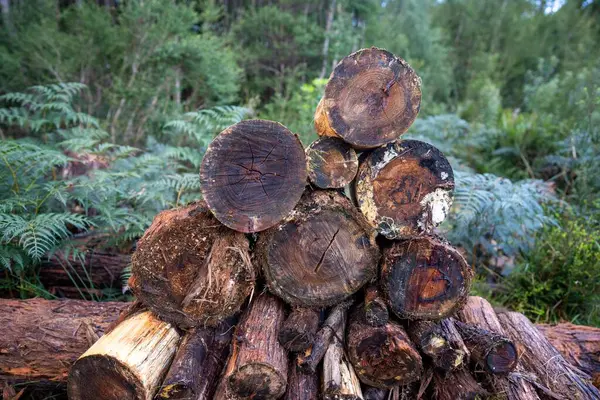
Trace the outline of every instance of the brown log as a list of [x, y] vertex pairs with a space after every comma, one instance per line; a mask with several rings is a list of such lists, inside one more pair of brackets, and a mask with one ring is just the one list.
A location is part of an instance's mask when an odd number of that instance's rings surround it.
[[600, 391], [592, 385], [591, 378], [567, 361], [559, 352], [529, 320], [524, 315], [514, 312], [508, 312], [497, 315], [508, 336], [520, 346], [520, 362], [526, 370], [535, 374], [543, 384], [553, 393], [566, 399], [600, 399]]
[[365, 318], [367, 323], [373, 326], [381, 326], [387, 324], [389, 317], [389, 313], [387, 305], [378, 288], [375, 285], [365, 288], [365, 299], [364, 304]]
[[577, 367], [592, 377], [592, 381], [596, 387], [600, 388], [600, 328], [579, 325], [575, 325], [570, 323], [562, 323], [555, 325], [539, 324], [535, 326], [541, 331], [548, 340], [563, 356], [568, 362]]
[[425, 319], [432, 320], [441, 319], [452, 314], [464, 304], [468, 296], [473, 272], [460, 253], [449, 245], [431, 237], [424, 237], [402, 242], [396, 242], [389, 248], [385, 250], [382, 262], [380, 283], [386, 296], [390, 309], [401, 318], [412, 319]]
[[180, 336], [171, 324], [161, 321], [150, 312], [146, 311], [131, 316], [99, 340], [76, 361], [71, 370], [68, 381], [68, 394], [70, 400], [90, 400], [94, 399], [113, 400], [131, 399], [152, 400], [176, 352]]
[[446, 319], [437, 323], [432, 321], [418, 320], [420, 321], [410, 321], [407, 326], [407, 333], [419, 350], [431, 358], [433, 365], [445, 371], [451, 371], [462, 367], [464, 362], [469, 360], [469, 352], [466, 348], [451, 319]]
[[481, 387], [469, 372], [463, 368], [452, 372], [449, 374], [442, 374], [435, 371], [433, 380], [434, 388], [434, 395], [436, 400], [480, 400], [488, 398], [489, 393]]
[[278, 332], [284, 319], [284, 307], [280, 300], [267, 293], [263, 293], [254, 299], [242, 317], [235, 330], [231, 354], [225, 372], [228, 382], [228, 390], [242, 399], [278, 399], [285, 393], [287, 381], [288, 365], [287, 353], [278, 340]]
[[33, 385], [51, 387], [65, 384], [71, 366], [108, 328], [111, 323], [116, 320], [120, 312], [128, 307], [129, 303], [111, 302], [94, 302], [78, 300], [54, 300], [50, 301], [41, 299], [19, 300], [0, 299], [0, 373], [0, 380], [9, 384], [29, 382]]
[[250, 260], [248, 241], [244, 234], [229, 230], [221, 225], [211, 214], [203, 202], [197, 202], [176, 209], [164, 211], [158, 214], [150, 227], [139, 241], [137, 249], [132, 258], [132, 278], [129, 283], [133, 291], [139, 299], [162, 318], [185, 329], [200, 325], [214, 326], [238, 311], [254, 287], [255, 273]]
[[421, 93], [421, 81], [412, 68], [403, 60], [385, 50], [373, 48], [360, 50], [342, 59], [333, 71], [325, 89], [325, 93], [318, 106], [315, 115], [315, 129], [320, 136], [337, 136], [359, 149], [375, 148], [396, 139], [407, 130], [414, 121], [420, 109]]
[[219, 382], [219, 377], [223, 370], [229, 355], [232, 338], [234, 330], [233, 324], [236, 318], [228, 318], [215, 329], [215, 333], [213, 337], [212, 344], [209, 350], [209, 356], [203, 368], [200, 383], [197, 387], [196, 397], [192, 400], [213, 400], [216, 393], [216, 387]]
[[317, 140], [310, 144], [306, 151], [308, 167], [308, 177], [312, 184], [321, 189], [333, 189], [342, 188], [351, 183], [357, 174], [358, 166], [358, 159], [355, 151], [351, 146], [340, 139], [329, 137], [324, 137]]
[[255, 256], [262, 268], [270, 290], [290, 304], [296, 306], [319, 308], [336, 304], [356, 292], [375, 275], [380, 253], [375, 240], [376, 232], [344, 196], [334, 191], [307, 192], [292, 214], [280, 225], [261, 234], [256, 245]]
[[294, 360], [291, 360], [289, 366], [287, 390], [283, 399], [286, 400], [314, 400], [318, 399], [319, 387], [319, 382], [318, 375], [314, 373], [304, 373], [298, 369]]
[[303, 146], [297, 136], [279, 123], [261, 120], [247, 120], [236, 124], [226, 129], [218, 135], [208, 147], [201, 166], [200, 177], [202, 195], [218, 220], [228, 227], [241, 232], [256, 232], [264, 230], [277, 224], [293, 209], [303, 193], [307, 181], [306, 160]]
[[509, 338], [494, 332], [480, 328], [474, 325], [456, 321], [455, 325], [458, 329], [471, 355], [471, 359], [490, 374], [501, 375], [507, 374], [516, 368], [518, 361], [518, 354], [516, 346]]
[[361, 161], [354, 189], [355, 198], [360, 209], [370, 223], [382, 234], [390, 239], [404, 239], [424, 234], [429, 234], [444, 221], [450, 210], [454, 185], [453, 171], [448, 161], [438, 149], [427, 143], [414, 140], [404, 140], [391, 143], [370, 153]]
[[279, 332], [279, 341], [288, 351], [301, 352], [305, 350], [312, 345], [317, 331], [319, 327], [320, 317], [320, 312], [305, 308], [295, 308], [286, 319]]
[[347, 346], [349, 358], [362, 382], [372, 386], [384, 388], [391, 388], [395, 386], [409, 384], [420, 379], [423, 370], [421, 356], [413, 345], [404, 329], [396, 322], [390, 321], [385, 325], [376, 327], [367, 324], [361, 312], [357, 309], [350, 318], [347, 334]]
[[315, 336], [312, 345], [302, 353], [298, 354], [296, 362], [298, 367], [303, 371], [307, 373], [316, 373], [317, 367], [323, 358], [331, 342], [334, 335], [340, 329], [340, 326], [345, 326], [347, 310], [351, 305], [351, 301], [347, 301], [332, 308], [327, 318]]

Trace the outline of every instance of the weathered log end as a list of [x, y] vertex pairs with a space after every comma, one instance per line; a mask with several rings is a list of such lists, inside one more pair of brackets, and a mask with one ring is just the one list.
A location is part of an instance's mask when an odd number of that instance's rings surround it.
[[462, 342], [462, 340], [456, 331], [456, 337], [452, 337], [450, 332], [445, 329], [441, 322], [437, 323], [432, 321], [419, 320], [408, 322], [407, 331], [411, 339], [424, 354], [430, 357], [435, 367], [445, 371], [451, 371], [460, 368], [468, 355], [467, 351], [463, 350], [464, 346], [456, 345], [456, 341]]
[[283, 324], [279, 332], [279, 341], [288, 351], [299, 352], [303, 351], [312, 345], [317, 331], [319, 327], [320, 317], [319, 312], [314, 310], [303, 308], [297, 308], [292, 311]]
[[365, 288], [365, 299], [364, 303], [365, 319], [367, 323], [373, 326], [381, 326], [387, 324], [389, 317], [389, 313], [386, 302], [381, 295], [378, 288], [375, 285]]
[[355, 177], [358, 169], [358, 159], [355, 150], [348, 144], [337, 138], [325, 137], [317, 140], [310, 144], [306, 151], [308, 167], [308, 176], [310, 181], [317, 187], [323, 189], [335, 189], [342, 188], [351, 183]]

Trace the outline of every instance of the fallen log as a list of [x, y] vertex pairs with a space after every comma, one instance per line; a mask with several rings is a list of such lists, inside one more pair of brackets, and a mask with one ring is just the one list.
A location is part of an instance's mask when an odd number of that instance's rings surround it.
[[489, 394], [485, 389], [481, 387], [469, 372], [468, 370], [463, 368], [464, 369], [459, 369], [448, 374], [443, 374], [439, 372], [434, 372], [433, 380], [434, 390], [434, 395], [436, 400], [474, 400], [487, 398]]
[[600, 328], [578, 325], [567, 323], [561, 323], [556, 325], [550, 325], [540, 324], [536, 325], [537, 329], [541, 331], [548, 340], [563, 356], [569, 363], [580, 369], [592, 377], [593, 384], [600, 389]]
[[129, 399], [152, 400], [176, 352], [181, 337], [172, 325], [160, 320], [147, 310], [133, 315], [128, 318], [100, 339], [77, 360], [71, 369], [68, 380], [68, 395], [70, 400], [90, 400], [94, 399], [113, 400]]
[[386, 302], [381, 295], [377, 286], [373, 285], [365, 288], [365, 296], [364, 305], [365, 319], [367, 323], [373, 326], [381, 326], [387, 324], [389, 317], [389, 313]]
[[401, 242], [396, 242], [389, 248], [385, 249], [381, 267], [380, 282], [391, 310], [401, 318], [410, 319], [423, 319], [434, 320], [441, 319], [452, 314], [464, 304], [468, 296], [473, 272], [460, 253], [449, 245], [431, 237], [424, 237]]
[[403, 60], [384, 50], [372, 47], [360, 50], [342, 59], [333, 71], [325, 88], [325, 92], [315, 112], [315, 127], [318, 135], [339, 137], [359, 149], [374, 148], [394, 140], [406, 131], [415, 120], [420, 108], [421, 96], [421, 81], [412, 68]]
[[319, 376], [315, 373], [305, 373], [299, 370], [293, 358], [289, 366], [287, 390], [283, 399], [286, 400], [315, 400], [319, 398]]
[[285, 320], [279, 332], [279, 341], [286, 350], [296, 352], [300, 352], [304, 351], [311, 346], [315, 338], [316, 333], [319, 327], [320, 317], [320, 312], [305, 308], [295, 308]]
[[230, 230], [222, 226], [212, 215], [203, 202], [196, 202], [183, 207], [159, 213], [138, 243], [138, 247], [132, 258], [132, 277], [129, 282], [132, 290], [141, 301], [162, 318], [184, 329], [200, 325], [214, 326], [238, 311], [254, 288], [255, 273], [250, 260], [248, 241], [244, 234]]
[[358, 159], [355, 151], [351, 146], [340, 139], [328, 137], [318, 139], [310, 144], [306, 151], [308, 170], [308, 176], [311, 183], [317, 187], [323, 189], [337, 189], [342, 188], [351, 183], [355, 177], [358, 169]]
[[413, 140], [403, 140], [386, 145], [371, 152], [361, 161], [354, 189], [354, 194], [359, 207], [369, 222], [382, 234], [390, 239], [404, 239], [430, 233], [444, 221], [450, 210], [454, 185], [453, 171], [448, 161], [438, 149], [424, 142]]
[[262, 231], [277, 224], [293, 209], [303, 193], [307, 181], [306, 160], [304, 149], [298, 137], [282, 125], [276, 122], [260, 120], [246, 120], [231, 126], [219, 134], [209, 145], [203, 159], [200, 172], [201, 194], [219, 221], [230, 228], [245, 233]]
[[280, 225], [262, 233], [255, 247], [255, 258], [261, 266], [270, 290], [290, 304], [295, 306], [319, 308], [334, 305], [356, 292], [375, 275], [380, 253], [375, 240], [376, 232], [344, 196], [334, 191], [313, 191], [305, 194], [293, 213]]

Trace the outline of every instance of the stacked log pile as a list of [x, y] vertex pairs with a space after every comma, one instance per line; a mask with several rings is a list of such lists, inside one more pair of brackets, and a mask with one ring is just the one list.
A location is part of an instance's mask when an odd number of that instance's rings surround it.
[[209, 145], [200, 172], [203, 201], [160, 213], [139, 242], [133, 258], [130, 285], [140, 303], [123, 314], [118, 323], [88, 349], [72, 366], [68, 382], [69, 399], [233, 399], [469, 399], [490, 397], [514, 399], [600, 399], [600, 394], [583, 371], [569, 363], [527, 320], [514, 313], [497, 314], [484, 299], [468, 296], [473, 272], [460, 253], [434, 231], [450, 212], [454, 182], [452, 168], [440, 150], [424, 142], [398, 139], [414, 121], [421, 105], [420, 79], [406, 62], [383, 49], [363, 49], [343, 59], [332, 73], [315, 115], [315, 127], [321, 138], [304, 150], [296, 135], [279, 123], [259, 120], [243, 121], [225, 130]]

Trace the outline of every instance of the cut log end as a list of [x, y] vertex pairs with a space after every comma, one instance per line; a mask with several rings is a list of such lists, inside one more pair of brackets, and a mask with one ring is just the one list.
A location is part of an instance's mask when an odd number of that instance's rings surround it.
[[518, 361], [518, 353], [514, 344], [509, 339], [497, 344], [493, 349], [491, 349], [488, 353], [485, 360], [487, 369], [494, 374], [506, 374], [514, 370]]
[[287, 350], [295, 352], [300, 352], [305, 350], [312, 345], [317, 331], [319, 327], [319, 312], [310, 309], [298, 308], [292, 311], [282, 326], [279, 332], [279, 341]]
[[378, 288], [375, 286], [370, 286], [365, 289], [365, 301], [364, 303], [365, 319], [367, 323], [373, 326], [382, 326], [388, 323], [389, 317], [389, 312], [385, 301], [380, 294]]
[[221, 132], [208, 147], [201, 166], [200, 178], [203, 197], [218, 220], [230, 228], [245, 233], [262, 231], [277, 224], [292, 210], [300, 198], [306, 184], [307, 175], [304, 149], [298, 137], [282, 125], [276, 122], [260, 120], [248, 120], [236, 124]]
[[406, 131], [415, 120], [420, 108], [421, 96], [421, 81], [414, 71], [405, 61], [382, 49], [371, 48], [358, 51], [344, 58], [335, 68], [325, 88], [325, 94], [318, 107], [315, 116], [315, 128], [320, 136], [337, 136], [359, 149], [374, 148], [394, 140]]
[[279, 399], [284, 393], [287, 385], [286, 378], [276, 369], [269, 365], [257, 363], [245, 365], [236, 370], [234, 374], [229, 377], [229, 387], [239, 396], [243, 398], [258, 399], [256, 398], [267, 399]]
[[433, 238], [424, 237], [394, 244], [384, 252], [381, 271], [381, 283], [391, 310], [401, 318], [434, 320], [441, 319], [455, 312], [466, 302], [470, 287], [473, 272], [459, 252], [448, 245]]
[[430, 233], [445, 220], [450, 210], [454, 185], [453, 171], [448, 161], [438, 149], [426, 143], [414, 140], [406, 140], [392, 143], [373, 151], [361, 162], [354, 188], [355, 195], [360, 209], [370, 223], [377, 228], [380, 233], [390, 239], [400, 239]]
[[355, 151], [351, 146], [339, 139], [327, 137], [314, 141], [306, 150], [308, 166], [308, 175], [311, 182], [319, 188], [326, 189], [332, 188], [333, 189], [342, 188], [351, 183], [355, 177], [358, 169], [358, 159]]

